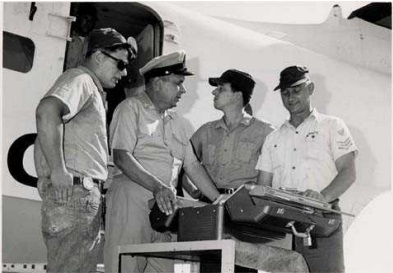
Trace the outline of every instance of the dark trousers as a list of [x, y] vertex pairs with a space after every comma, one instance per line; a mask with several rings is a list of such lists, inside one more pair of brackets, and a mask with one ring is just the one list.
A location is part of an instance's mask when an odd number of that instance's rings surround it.
[[[303, 255], [308, 265], [310, 273], [318, 272], [323, 273], [341, 273], [345, 272], [344, 262], [343, 243], [343, 234], [342, 221], [339, 227], [339, 228], [328, 237], [323, 238], [318, 236], [313, 242], [313, 247], [308, 247], [303, 245], [303, 239], [294, 237], [293, 249]], [[329, 214], [329, 217], [338, 219], [342, 220], [341, 214]], [[338, 201], [333, 204], [332, 208], [336, 210], [340, 210], [339, 205], [338, 207]]]

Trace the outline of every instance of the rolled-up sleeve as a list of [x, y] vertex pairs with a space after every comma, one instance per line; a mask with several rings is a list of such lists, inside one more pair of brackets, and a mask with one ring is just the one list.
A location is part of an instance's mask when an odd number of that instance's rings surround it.
[[110, 127], [110, 148], [113, 149], [125, 150], [131, 153], [133, 152], [137, 141], [138, 130], [137, 117], [137, 109], [136, 105], [133, 105], [131, 101], [127, 100], [120, 104], [115, 111], [113, 117]]
[[92, 90], [97, 89], [93, 81], [89, 75], [83, 74], [75, 76], [73, 80], [70, 79], [75, 73], [70, 72], [63, 74], [56, 83], [44, 97], [55, 97], [62, 101], [66, 105], [70, 112], [62, 117], [65, 122], [69, 121], [72, 118], [78, 113], [90, 98], [93, 95]]
[[202, 151], [202, 143], [206, 143], [206, 138], [205, 138], [207, 131], [206, 133], [205, 127], [207, 126], [202, 126], [194, 133], [190, 139], [190, 141], [193, 147], [195, 153], [198, 158], [201, 159]]
[[194, 164], [200, 164], [195, 155], [193, 151], [193, 150], [190, 140], [186, 148], [186, 152], [184, 162], [184, 166], [187, 168], [193, 165]]

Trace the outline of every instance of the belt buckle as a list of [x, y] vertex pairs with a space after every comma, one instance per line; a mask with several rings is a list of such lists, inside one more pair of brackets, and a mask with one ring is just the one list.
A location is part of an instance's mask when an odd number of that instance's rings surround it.
[[92, 178], [88, 177], [84, 177], [82, 178], [83, 186], [86, 190], [92, 190], [94, 187], [94, 183]]

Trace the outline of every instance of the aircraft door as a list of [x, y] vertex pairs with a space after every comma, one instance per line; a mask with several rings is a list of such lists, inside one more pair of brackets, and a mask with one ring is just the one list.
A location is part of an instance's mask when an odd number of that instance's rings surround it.
[[[2, 36], [25, 40], [19, 42], [22, 48], [27, 48], [24, 44], [30, 45], [27, 49], [34, 48], [33, 53], [23, 59], [24, 63], [20, 71], [12, 69], [16, 59], [6, 55], [15, 51], [15, 46], [8, 46], [8, 52], [4, 48], [3, 55], [11, 66], [3, 70], [3, 99], [7, 102], [4, 106], [4, 116], [3, 147], [8, 152], [3, 154], [4, 169], [9, 171], [3, 172], [3, 194], [18, 197], [38, 200], [40, 199], [36, 191], [27, 186], [36, 187], [32, 146], [36, 136], [35, 119], [35, 109], [43, 95], [47, 92], [64, 69], [65, 61], [69, 52], [66, 48], [66, 43], [71, 42], [70, 38], [73, 34], [70, 24], [74, 21], [81, 3], [51, 3], [36, 3], [4, 3], [4, 31], [8, 32]], [[163, 41], [163, 21], [154, 10], [144, 5], [138, 3], [116, 2], [89, 2], [96, 11], [97, 21], [94, 28], [113, 27], [126, 37], [135, 37], [139, 47], [137, 59], [132, 62], [129, 69], [128, 77], [119, 83], [115, 90], [110, 90], [107, 97], [108, 107], [108, 126], [116, 107], [122, 100], [143, 90], [143, 79], [139, 74], [139, 70], [143, 65], [154, 57], [162, 53]], [[23, 37], [29, 38], [31, 42]]]
[[36, 133], [35, 122], [35, 109], [39, 101], [62, 72], [66, 43], [69, 36], [70, 26], [72, 19], [69, 15], [70, 3], [62, 2], [6, 2], [3, 7], [3, 68], [2, 72], [3, 82], [3, 109], [3, 122], [2, 143], [4, 151], [3, 160], [2, 188], [4, 196], [18, 197], [39, 200], [38, 193], [27, 185], [35, 186], [33, 176], [35, 175], [32, 148], [27, 144], [33, 142], [31, 134]]

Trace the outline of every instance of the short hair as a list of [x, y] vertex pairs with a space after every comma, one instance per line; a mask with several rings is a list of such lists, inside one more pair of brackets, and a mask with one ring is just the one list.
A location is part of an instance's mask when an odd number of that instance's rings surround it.
[[246, 106], [250, 101], [251, 97], [253, 93], [253, 90], [254, 89], [245, 91], [245, 90], [240, 88], [236, 83], [229, 83], [234, 93], [235, 92], [240, 92], [242, 93], [243, 101], [243, 106]]
[[248, 104], [251, 98], [252, 93], [255, 86], [255, 82], [251, 75], [243, 71], [235, 69], [229, 69], [224, 72], [220, 77], [213, 77], [209, 78], [209, 84], [212, 86], [216, 86], [223, 83], [230, 83], [231, 88], [235, 92], [242, 92], [243, 98], [243, 107]]

